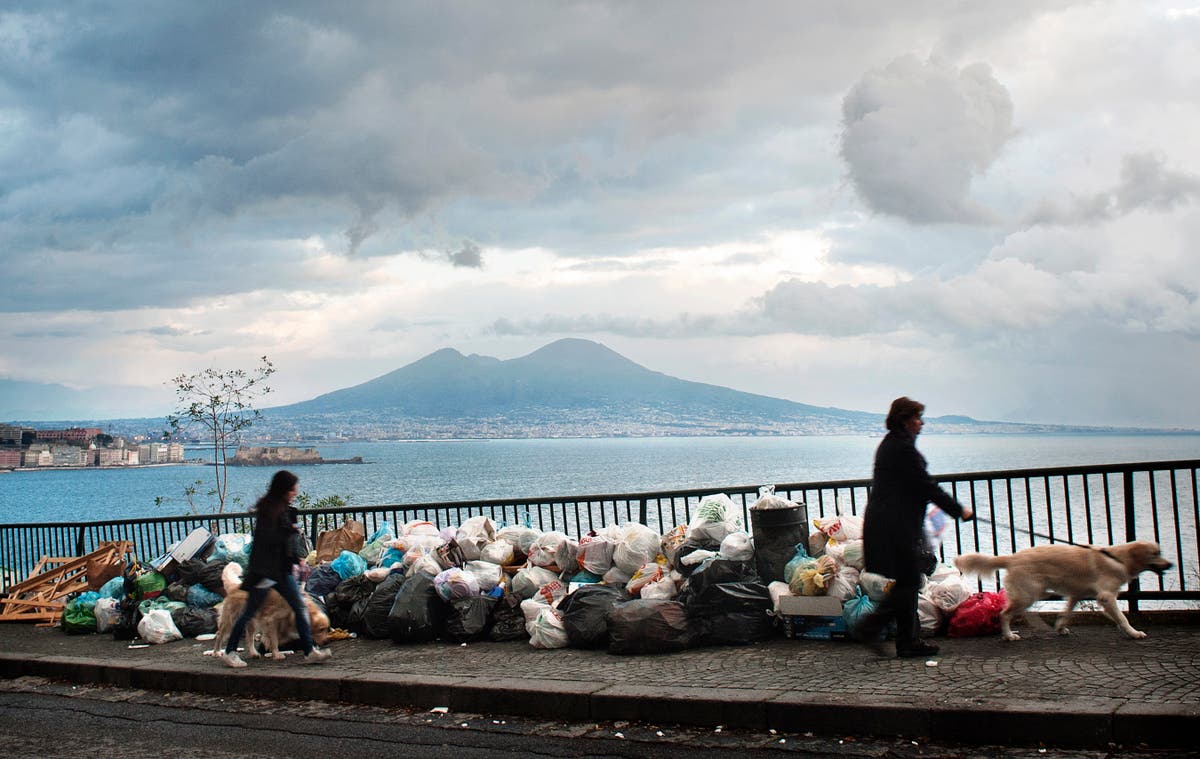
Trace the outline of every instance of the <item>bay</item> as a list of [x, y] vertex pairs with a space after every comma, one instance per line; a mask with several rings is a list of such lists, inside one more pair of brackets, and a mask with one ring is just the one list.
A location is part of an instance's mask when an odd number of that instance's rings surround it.
[[[369, 505], [605, 494], [684, 489], [720, 489], [737, 486], [868, 478], [878, 436], [806, 436], [782, 437], [608, 438], [320, 443], [316, 447], [327, 460], [362, 456], [367, 463], [295, 466], [302, 491], [315, 499], [337, 495], [356, 505]], [[85, 521], [177, 515], [190, 512], [183, 490], [199, 479], [197, 502], [204, 512], [212, 509], [213, 500], [203, 495], [213, 481], [213, 467], [194, 464], [116, 469], [22, 471], [0, 474], [0, 524]], [[924, 435], [918, 441], [933, 473], [955, 473], [1053, 466], [1075, 466], [1200, 458], [1200, 435]], [[229, 497], [241, 499], [226, 510], [243, 511], [262, 493], [275, 469], [254, 467], [229, 468]], [[206, 455], [199, 450], [187, 452], [188, 458]]]

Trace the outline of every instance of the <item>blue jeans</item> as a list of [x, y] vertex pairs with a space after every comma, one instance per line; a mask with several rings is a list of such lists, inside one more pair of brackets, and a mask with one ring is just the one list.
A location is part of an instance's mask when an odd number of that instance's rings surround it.
[[314, 647], [311, 635], [309, 615], [294, 577], [290, 573], [270, 588], [248, 588], [248, 599], [242, 614], [235, 623], [227, 644], [226, 653], [234, 653], [244, 634], [246, 628], [269, 593], [273, 590], [278, 591], [295, 613], [297, 634], [306, 655], [312, 652]]

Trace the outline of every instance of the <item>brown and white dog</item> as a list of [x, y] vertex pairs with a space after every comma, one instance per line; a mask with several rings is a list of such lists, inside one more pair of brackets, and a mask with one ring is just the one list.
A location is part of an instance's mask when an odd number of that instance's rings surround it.
[[[271, 590], [244, 632], [244, 646], [250, 657], [255, 658], [261, 656], [254, 644], [256, 636], [261, 640], [270, 657], [274, 659], [284, 659], [284, 654], [280, 650], [281, 643], [296, 639], [297, 635], [293, 610], [277, 591]], [[241, 589], [241, 567], [231, 561], [221, 575], [227, 597], [220, 605], [218, 626], [213, 649], [214, 655], [224, 650], [234, 625], [244, 610], [249, 594]], [[306, 593], [301, 593], [309, 614], [312, 638], [315, 645], [320, 646], [327, 642], [331, 625], [328, 617]]]
[[1005, 640], [1018, 640], [1020, 636], [1010, 628], [1013, 618], [1019, 616], [1030, 617], [1024, 613], [1034, 602], [1044, 599], [1050, 591], [1065, 597], [1067, 606], [1053, 627], [1059, 634], [1069, 634], [1067, 624], [1075, 606], [1080, 600], [1095, 598], [1108, 618], [1129, 638], [1144, 638], [1146, 633], [1133, 628], [1117, 606], [1117, 595], [1123, 586], [1142, 572], [1149, 570], [1160, 574], [1174, 566], [1161, 555], [1158, 543], [1140, 540], [1109, 547], [1083, 546], [1064, 544], [1054, 544], [1030, 547], [1006, 556], [994, 557], [976, 553], [963, 554], [954, 560], [961, 572], [978, 574], [999, 569], [1008, 570], [1002, 583], [1008, 600], [1001, 616], [1001, 633]]

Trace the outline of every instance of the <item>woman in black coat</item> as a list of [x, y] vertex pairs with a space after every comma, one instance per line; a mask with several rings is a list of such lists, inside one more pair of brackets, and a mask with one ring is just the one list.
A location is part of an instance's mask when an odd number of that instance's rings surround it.
[[927, 505], [931, 502], [949, 515], [966, 520], [973, 518], [973, 510], [959, 503], [929, 476], [924, 458], [916, 448], [915, 441], [923, 426], [924, 405], [905, 396], [893, 400], [886, 422], [889, 432], [879, 446], [875, 457], [872, 486], [864, 518], [864, 547], [865, 569], [895, 580], [891, 590], [874, 611], [859, 623], [854, 635], [880, 654], [884, 653], [881, 638], [884, 626], [893, 618], [897, 622], [896, 651], [899, 657], [918, 657], [937, 654], [937, 646], [920, 640], [918, 634], [917, 597], [930, 552], [923, 528]]
[[274, 475], [266, 493], [255, 505], [256, 518], [250, 556], [241, 587], [249, 594], [243, 611], [235, 623], [221, 658], [227, 666], [237, 668], [246, 667], [246, 662], [236, 653], [245, 629], [271, 591], [276, 589], [295, 613], [297, 635], [305, 654], [304, 663], [320, 663], [330, 658], [329, 651], [316, 648], [312, 641], [309, 615], [292, 570], [301, 557], [293, 556], [292, 539], [297, 533], [298, 512], [291, 504], [298, 491], [298, 477], [290, 472], [281, 470]]

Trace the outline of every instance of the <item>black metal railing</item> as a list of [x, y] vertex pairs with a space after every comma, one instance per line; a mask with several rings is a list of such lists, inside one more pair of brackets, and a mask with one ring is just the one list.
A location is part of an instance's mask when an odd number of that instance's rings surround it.
[[[948, 474], [934, 477], [978, 516], [973, 522], [954, 522], [942, 537], [940, 554], [943, 561], [970, 550], [999, 555], [1029, 546], [1058, 542], [1105, 545], [1140, 539], [1155, 540], [1175, 566], [1160, 577], [1136, 578], [1122, 595], [1134, 611], [1142, 601], [1158, 607], [1194, 608], [1200, 599], [1200, 502], [1197, 479], [1200, 460], [1171, 461]], [[612, 524], [637, 521], [663, 533], [690, 520], [701, 499], [719, 489], [708, 488], [672, 491], [329, 508], [302, 511], [304, 525], [314, 543], [319, 533], [352, 518], [365, 523], [368, 535], [387, 522], [394, 530], [413, 520], [429, 521], [441, 528], [458, 525], [472, 516], [485, 515], [497, 524], [525, 524], [543, 531], [556, 530], [578, 537]], [[131, 540], [141, 558], [159, 557], [196, 527], [204, 526], [216, 534], [249, 532], [252, 515], [244, 512], [80, 523], [0, 525], [0, 591], [24, 577], [42, 556], [79, 556], [110, 540]], [[871, 483], [860, 479], [776, 485], [776, 494], [806, 503], [808, 520], [863, 514]], [[732, 498], [749, 530], [749, 506], [758, 498], [758, 486], [734, 486], [719, 490]], [[998, 587], [998, 575], [977, 580], [981, 590]]]

